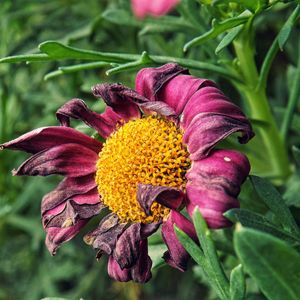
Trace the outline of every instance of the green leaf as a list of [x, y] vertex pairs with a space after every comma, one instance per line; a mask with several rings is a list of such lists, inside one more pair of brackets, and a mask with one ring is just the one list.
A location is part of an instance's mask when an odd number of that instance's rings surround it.
[[186, 51], [193, 46], [202, 44], [208, 40], [212, 39], [216, 37], [220, 34], [230, 29], [240, 25], [247, 22], [252, 14], [248, 11], [246, 11], [238, 17], [234, 17], [221, 22], [218, 22], [215, 18], [212, 23], [212, 27], [209, 31], [204, 34], [200, 36], [195, 38], [184, 45], [184, 51]]
[[40, 44], [39, 47], [40, 51], [46, 54], [50, 57], [56, 59], [74, 59], [93, 60], [105, 62], [125, 62], [129, 60], [136, 60], [136, 55], [127, 54], [125, 59], [124, 54], [122, 54], [105, 52], [101, 52], [76, 48], [65, 45], [55, 41], [47, 41]]
[[234, 223], [239, 222], [244, 226], [260, 230], [273, 235], [294, 244], [295, 242], [299, 243], [300, 241], [297, 237], [290, 233], [282, 230], [281, 228], [276, 227], [276, 225], [272, 223], [265, 217], [261, 215], [245, 209], [232, 209], [223, 214], [224, 216]]
[[243, 29], [243, 25], [240, 25], [230, 30], [229, 31], [224, 37], [219, 44], [216, 49], [215, 52], [217, 54], [226, 47], [232, 42], [234, 41], [234, 40]]
[[300, 5], [297, 5], [296, 9], [295, 9], [286, 22], [281, 29], [278, 35], [278, 40], [279, 48], [282, 50], [289, 36], [294, 25], [296, 20], [300, 17]]
[[140, 22], [130, 14], [129, 13], [128, 11], [120, 9], [107, 9], [102, 15], [103, 18], [108, 21], [112, 23], [120, 25], [133, 26], [140, 26], [141, 24], [141, 22]]
[[299, 167], [300, 165], [300, 149], [294, 145], [293, 144], [292, 149], [293, 156], [295, 160]]
[[151, 256], [152, 264], [152, 269], [156, 269], [166, 264], [162, 256], [165, 251], [167, 251], [167, 248], [165, 244], [163, 243], [164, 244], [149, 245], [148, 247], [149, 253], [150, 258]]
[[256, 191], [260, 197], [275, 215], [284, 227], [291, 232], [299, 235], [299, 229], [289, 209], [286, 205], [283, 198], [270, 182], [265, 179], [255, 176], [250, 176], [250, 179]]
[[298, 300], [300, 293], [300, 255], [290, 246], [284, 242], [268, 234], [256, 231], [252, 229], [245, 229], [243, 228], [235, 232], [234, 239], [234, 243], [237, 254], [245, 269], [256, 282], [259, 287], [268, 299], [277, 300], [287, 299], [292, 300]]
[[241, 264], [239, 265], [233, 269], [230, 275], [230, 299], [233, 300], [242, 300], [244, 299], [246, 287], [244, 274], [243, 271], [242, 265]]
[[50, 61], [54, 59], [45, 54], [27, 54], [29, 55], [24, 54], [26, 55], [21, 55], [11, 56], [5, 57], [0, 59], [0, 63], [10, 63], [27, 62], [39, 62]]

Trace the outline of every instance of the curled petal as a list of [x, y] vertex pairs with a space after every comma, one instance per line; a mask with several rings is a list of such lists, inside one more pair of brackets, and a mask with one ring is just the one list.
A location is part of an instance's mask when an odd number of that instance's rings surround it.
[[17, 170], [13, 171], [13, 175], [22, 176], [20, 175], [38, 176], [47, 176], [53, 174], [63, 175], [71, 177], [79, 177], [95, 173], [96, 169], [96, 163], [98, 156], [95, 152], [83, 146], [76, 144], [63, 144], [40, 152], [34, 155], [23, 163]]
[[162, 228], [162, 236], [168, 248], [168, 251], [164, 253], [163, 257], [166, 262], [173, 267], [178, 269], [181, 271], [185, 271], [187, 268], [187, 264], [189, 259], [189, 255], [178, 240], [174, 231], [174, 224], [196, 241], [196, 235], [195, 230], [192, 223], [182, 215], [178, 212], [172, 210], [167, 221], [163, 223]]
[[178, 209], [181, 205], [184, 199], [184, 193], [178, 189], [170, 187], [164, 186], [154, 186], [150, 184], [139, 184], [137, 191], [137, 199], [143, 209], [147, 215], [151, 215], [151, 207], [154, 201], [155, 201], [169, 208], [174, 209]]
[[131, 119], [138, 118], [140, 117], [140, 112], [139, 108], [146, 111], [155, 112], [165, 116], [174, 116], [175, 114], [174, 110], [165, 103], [161, 102], [156, 103], [151, 101], [133, 90], [120, 84], [99, 84], [93, 87], [93, 92], [95, 96], [103, 98], [106, 103], [114, 109], [126, 122]]
[[45, 228], [50, 227], [60, 227], [64, 228], [72, 226], [76, 224], [80, 220], [85, 219], [89, 219], [94, 216], [99, 214], [102, 209], [105, 208], [103, 204], [99, 202], [95, 204], [78, 204], [72, 200], [68, 200], [63, 205], [65, 206], [62, 211], [58, 213], [57, 209], [58, 207], [54, 209], [47, 212], [43, 217], [43, 224]]
[[84, 240], [88, 245], [92, 245], [94, 249], [98, 250], [97, 257], [100, 258], [103, 253], [111, 255], [115, 247], [118, 238], [124, 230], [126, 224], [120, 224], [117, 216], [112, 213], [103, 218], [96, 229], [84, 236]]
[[52, 255], [55, 255], [58, 248], [61, 244], [68, 241], [77, 235], [81, 229], [81, 228], [85, 226], [88, 221], [89, 220], [80, 220], [73, 226], [65, 228], [57, 227], [53, 227], [47, 228], [47, 234], [45, 243], [49, 251]]
[[188, 150], [190, 154], [190, 159], [196, 161], [205, 158], [216, 144], [224, 139], [233, 133], [238, 132], [242, 132], [243, 136], [238, 139], [242, 143], [246, 143], [253, 135], [249, 121], [245, 122], [227, 115], [211, 113], [200, 113], [194, 118], [185, 132], [183, 137], [183, 141], [187, 146]]
[[116, 260], [111, 256], [109, 256], [108, 265], [108, 275], [112, 278], [118, 281], [123, 282], [127, 282], [131, 280], [131, 278], [130, 269], [124, 269], [122, 270]]
[[82, 145], [92, 150], [97, 153], [99, 153], [102, 147], [102, 144], [96, 140], [72, 128], [67, 127], [54, 126], [50, 127], [45, 127], [36, 129], [21, 136], [0, 146], [5, 149], [21, 150], [27, 152], [34, 154], [52, 148], [52, 147], [64, 144], [71, 143]]
[[157, 17], [162, 16], [166, 14], [171, 10], [178, 4], [180, 0], [150, 0], [152, 1], [146, 0], [132, 0], [131, 2], [134, 15], [139, 18], [143, 18], [149, 15]]
[[157, 94], [163, 85], [176, 76], [182, 73], [188, 73], [188, 71], [177, 64], [173, 63], [169, 63], [162, 66], [158, 68], [144, 68], [137, 73], [136, 80], [136, 90], [139, 94], [152, 101], [157, 101]]
[[194, 208], [198, 206], [209, 227], [214, 228], [221, 228], [229, 226], [231, 224], [223, 215], [224, 212], [231, 208], [240, 206], [236, 198], [240, 191], [240, 185], [242, 184], [249, 173], [250, 169], [250, 165], [248, 160], [244, 154], [231, 150], [214, 150], [207, 158], [193, 162], [192, 166], [186, 175], [188, 181], [186, 189], [187, 191], [187, 209], [190, 215], [192, 215]]
[[85, 123], [90, 127], [94, 129], [102, 136], [106, 138], [115, 130], [116, 126], [121, 120], [121, 116], [119, 115], [110, 108], [107, 108], [103, 114], [99, 114], [94, 112], [89, 109], [83, 100], [79, 99], [74, 99], [69, 101], [60, 108], [56, 113], [57, 118], [62, 125], [68, 127], [70, 126], [70, 118], [72, 118], [81, 120]]
[[47, 211], [52, 209], [64, 202], [68, 199], [76, 197], [76, 201], [79, 200], [81, 204], [82, 202], [79, 197], [90, 192], [92, 193], [88, 195], [91, 197], [88, 199], [85, 198], [87, 204], [96, 204], [99, 200], [99, 195], [97, 191], [96, 184], [94, 180], [94, 174], [83, 177], [67, 177], [62, 181], [60, 183], [57, 188], [52, 191], [44, 196], [42, 201], [41, 208], [42, 215]]

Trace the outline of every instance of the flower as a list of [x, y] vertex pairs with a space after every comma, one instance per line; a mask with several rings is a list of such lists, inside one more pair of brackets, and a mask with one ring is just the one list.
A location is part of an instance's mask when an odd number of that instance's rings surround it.
[[[189, 256], [176, 238], [173, 228], [174, 224], [196, 240], [195, 231], [191, 222], [179, 212], [184, 205], [190, 215], [197, 205], [210, 228], [222, 228], [230, 225], [229, 221], [222, 216], [227, 209], [240, 206], [236, 198], [250, 169], [248, 159], [243, 154], [233, 150], [214, 149], [218, 142], [235, 132], [241, 132], [240, 142], [245, 144], [253, 135], [251, 126], [239, 108], [228, 100], [212, 81], [196, 78], [188, 74], [187, 70], [176, 64], [170, 63], [158, 68], [145, 68], [138, 73], [136, 79], [136, 91], [119, 84], [100, 84], [93, 87], [93, 92], [96, 97], [101, 97], [107, 104], [106, 110], [101, 114], [91, 111], [81, 99], [74, 99], [68, 102], [59, 109], [56, 114], [61, 126], [39, 128], [1, 145], [1, 149], [21, 150], [33, 154], [18, 169], [13, 171], [13, 175], [45, 176], [57, 174], [66, 176], [55, 189], [43, 197], [41, 208], [43, 225], [47, 233], [46, 244], [53, 256], [60, 244], [73, 238], [88, 221], [106, 207], [111, 211], [100, 222], [97, 228], [84, 237], [85, 242], [97, 250], [97, 258], [106, 253], [109, 257], [108, 272], [113, 279], [125, 281], [147, 282], [151, 277], [151, 260], [148, 255], [147, 238], [162, 225], [162, 237], [168, 248], [163, 257], [167, 263], [180, 270], [185, 270]], [[106, 140], [104, 144], [70, 127], [70, 118], [81, 120], [94, 129]]]
[[181, 0], [150, 0], [152, 1], [146, 0], [132, 0], [131, 3], [133, 12], [135, 16], [142, 19], [149, 15], [156, 17], [162, 16], [166, 14], [174, 8], [180, 1]]

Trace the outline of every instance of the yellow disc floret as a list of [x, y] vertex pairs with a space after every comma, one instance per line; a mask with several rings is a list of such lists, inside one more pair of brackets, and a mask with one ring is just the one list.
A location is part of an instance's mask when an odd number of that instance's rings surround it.
[[111, 211], [117, 214], [122, 222], [138, 222], [147, 223], [156, 222], [168, 216], [169, 209], [155, 202], [151, 208], [151, 215], [147, 216], [137, 200], [137, 190], [138, 184], [149, 184], [159, 186], [166, 186], [184, 189], [186, 181], [185, 174], [190, 165], [189, 155], [185, 145], [182, 142], [182, 132], [177, 127], [174, 122], [161, 118], [153, 116], [149, 116], [141, 119], [132, 120], [120, 127], [107, 139], [99, 155], [95, 180], [98, 186], [98, 191], [101, 196], [103, 203], [109, 207]]

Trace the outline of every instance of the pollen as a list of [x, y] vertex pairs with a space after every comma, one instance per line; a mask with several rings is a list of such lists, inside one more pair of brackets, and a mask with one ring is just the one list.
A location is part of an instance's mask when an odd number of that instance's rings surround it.
[[151, 215], [146, 215], [139, 203], [137, 199], [137, 188], [139, 184], [150, 184], [156, 186], [167, 186], [177, 188], [184, 190], [186, 183], [185, 175], [190, 166], [189, 154], [186, 147], [182, 142], [183, 133], [173, 122], [160, 117], [152, 116], [148, 116], [137, 120], [132, 120], [118, 128], [106, 141], [99, 155], [95, 180], [97, 184], [99, 193], [104, 204], [108, 206], [111, 211], [117, 214], [121, 222], [148, 223], [157, 222], [169, 216], [170, 210], [157, 202], [154, 202], [151, 208]]

